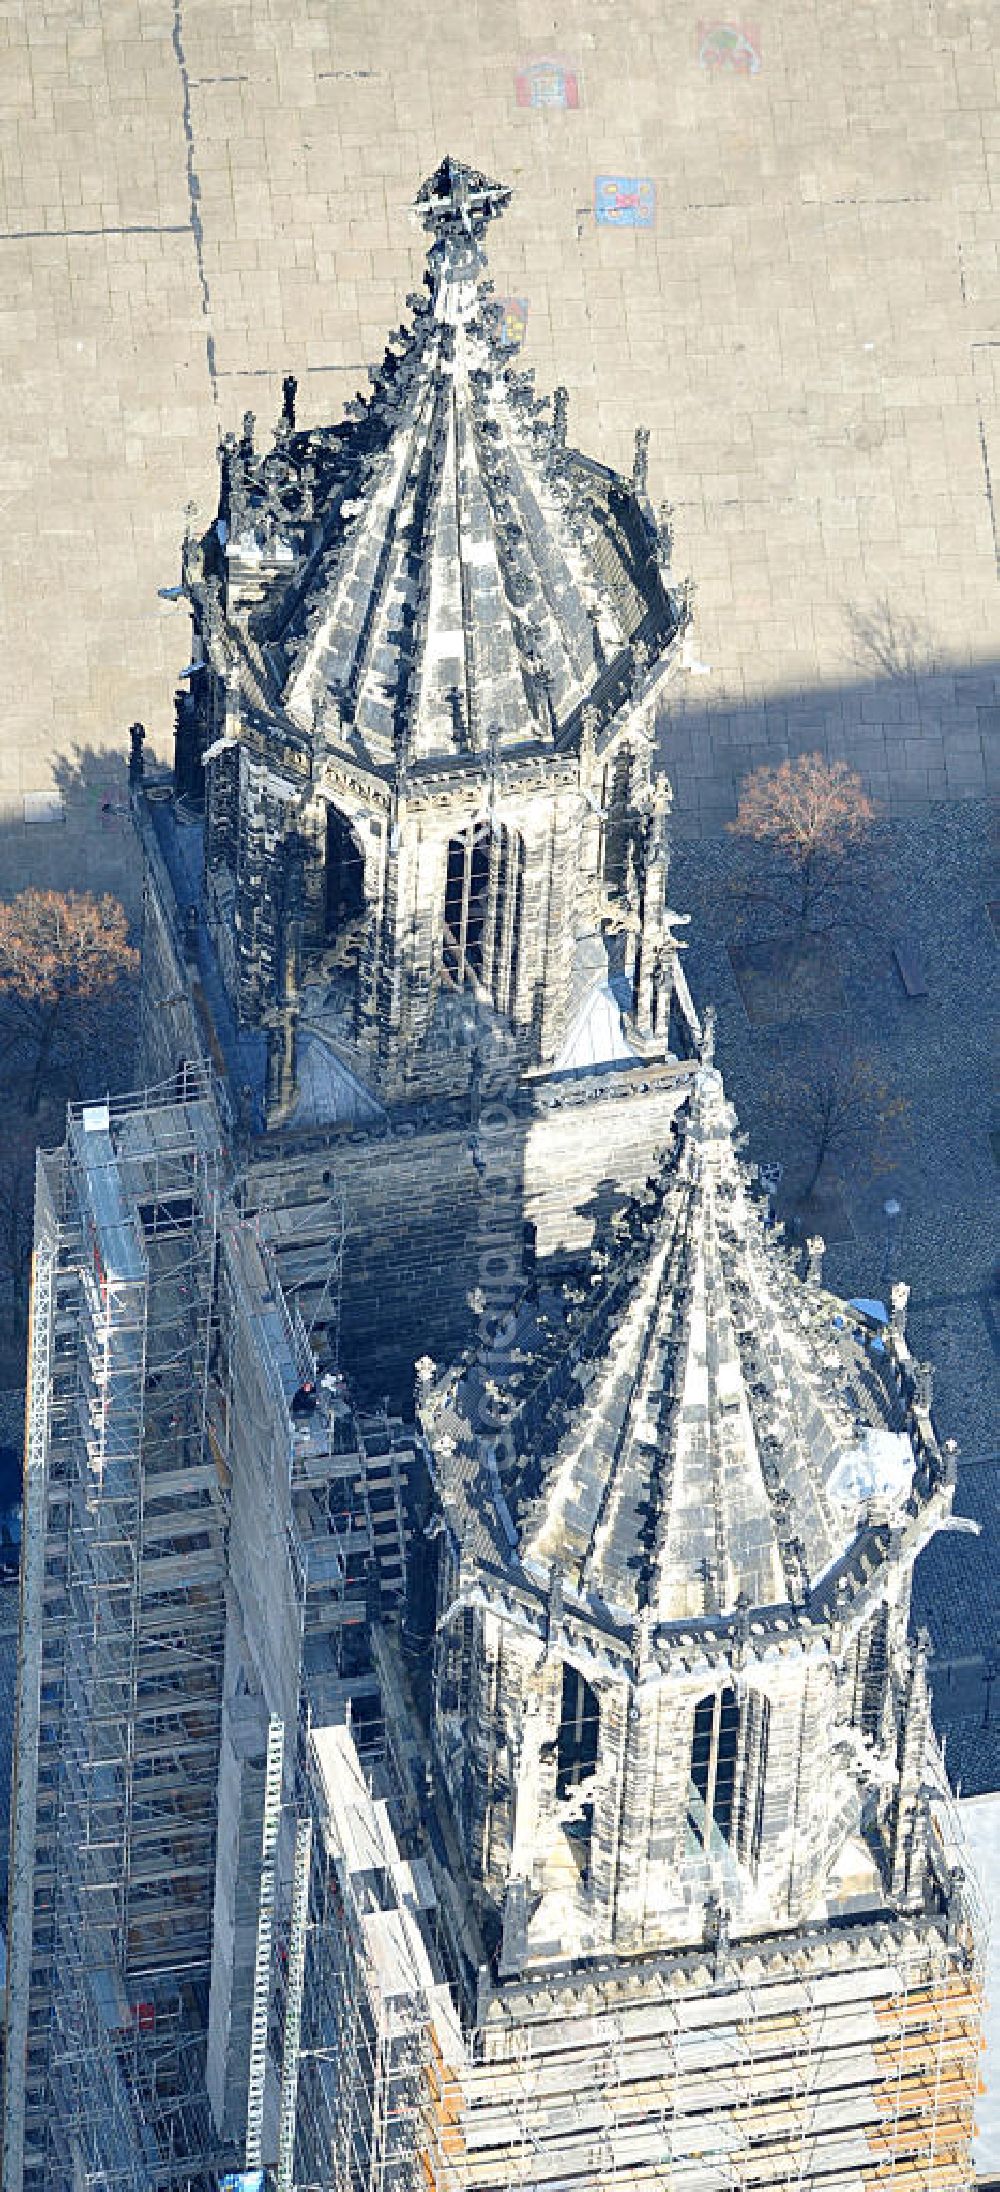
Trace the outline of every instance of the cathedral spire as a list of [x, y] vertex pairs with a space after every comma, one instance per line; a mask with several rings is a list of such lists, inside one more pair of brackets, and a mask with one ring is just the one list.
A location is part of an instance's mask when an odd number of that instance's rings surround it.
[[509, 187], [446, 155], [432, 176], [423, 183], [417, 193], [415, 203], [425, 228], [439, 239], [460, 234], [479, 239], [490, 221], [506, 211], [512, 195]]
[[509, 187], [493, 181], [481, 173], [447, 156], [418, 192], [414, 207], [434, 241], [429, 251], [427, 281], [432, 293], [434, 318], [454, 330], [480, 319], [482, 301], [478, 290], [488, 264], [481, 242], [488, 224], [504, 212], [512, 195]]
[[[590, 1273], [556, 1291], [537, 1283], [485, 1354], [424, 1391], [420, 1410], [443, 1508], [435, 1705], [435, 1748], [473, 1878], [500, 1913], [507, 1969], [614, 1951], [627, 1957], [663, 1946], [715, 1943], [716, 1969], [734, 1941], [891, 1896], [915, 1909], [925, 1893], [918, 1797], [928, 1727], [924, 1671], [903, 1661], [910, 1568], [952, 1501], [943, 1459], [913, 1411], [914, 1378], [902, 1335], [871, 1333], [773, 1238], [734, 1145], [734, 1118], [708, 1036], [677, 1115], [673, 1148], [643, 1194], [617, 1209], [596, 1246]], [[477, 1667], [475, 1695], [463, 1687], [465, 1664]]]
[[634, 485], [565, 446], [564, 391], [558, 391], [551, 423], [527, 373], [518, 371], [486, 279], [485, 231], [510, 205], [510, 187], [448, 155], [418, 190], [413, 207], [430, 239], [426, 289], [407, 300], [410, 311], [338, 427], [303, 432], [287, 402], [280, 446], [261, 457], [247, 436], [226, 450], [221, 539], [206, 551], [224, 570], [227, 621], [243, 619], [239, 677], [255, 707], [282, 716], [295, 736], [384, 773], [404, 753], [408, 764], [463, 757], [480, 745], [478, 717], [497, 725], [503, 745], [579, 748], [583, 706], [595, 707], [606, 744], [637, 702], [636, 661], [647, 715], [674, 660], [681, 608], [661, 566], [649, 506]]
[[[714, 1063], [698, 1062], [678, 1117], [674, 1147], [645, 1194], [611, 1220], [589, 1289], [571, 1289], [558, 1308], [525, 1302], [511, 1350], [504, 1402], [508, 1475], [504, 1493], [524, 1573], [542, 1580], [558, 1564], [569, 1591], [626, 1627], [643, 1615], [660, 1631], [692, 1621], [731, 1623], [741, 1605], [766, 1613], [818, 1607], [831, 1578], [874, 1518], [896, 1517], [912, 1497], [914, 1462], [901, 1395], [883, 1349], [873, 1351], [814, 1276], [803, 1281], [767, 1223], [734, 1143], [735, 1116]], [[454, 1394], [451, 1416], [475, 1423], [482, 1373], [472, 1360]]]
[[[398, 1097], [466, 1088], [468, 1040], [478, 1014], [524, 1062], [566, 1069], [666, 1051], [674, 953], [664, 922], [666, 843], [643, 819], [666, 791], [653, 789], [653, 713], [680, 660], [680, 603], [659, 556], [651, 508], [632, 482], [567, 445], [562, 400], [552, 421], [514, 357], [485, 273], [484, 232], [511, 199], [507, 186], [448, 156], [418, 190], [414, 208], [429, 237], [427, 279], [338, 425], [304, 429], [287, 382], [284, 420], [274, 449], [259, 452], [250, 431], [226, 442], [220, 517], [190, 560], [196, 678], [182, 705], [177, 757], [192, 793], [204, 784], [212, 940], [239, 1024], [259, 1029], [281, 1017], [287, 1072], [269, 1079], [268, 1123], [320, 1124]], [[304, 840], [300, 1019], [290, 1036], [282, 984], [283, 840], [292, 831]]]

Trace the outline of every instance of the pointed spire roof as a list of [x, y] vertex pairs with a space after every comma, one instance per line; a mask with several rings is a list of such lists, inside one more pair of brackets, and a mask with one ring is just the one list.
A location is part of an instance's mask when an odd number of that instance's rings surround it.
[[415, 197], [424, 227], [439, 238], [450, 236], [472, 239], [482, 236], [488, 223], [506, 210], [513, 195], [509, 186], [493, 181], [481, 173], [446, 155], [433, 175], [422, 184]]
[[[594, 1284], [526, 1304], [486, 1357], [470, 1364], [446, 1404], [445, 1444], [470, 1482], [475, 1423], [508, 1420], [508, 1459], [495, 1484], [521, 1564], [530, 1575], [561, 1573], [570, 1590], [625, 1620], [641, 1616], [656, 1626], [803, 1602], [854, 1544], [871, 1497], [893, 1510], [910, 1494], [913, 1460], [892, 1375], [857, 1341], [850, 1314], [814, 1280], [801, 1281], [767, 1227], [733, 1143], [734, 1116], [714, 1066], [698, 1068], [671, 1155], [643, 1199], [620, 1214], [598, 1256]], [[426, 1412], [434, 1445], [437, 1394]]]
[[[480, 239], [510, 200], [507, 187], [448, 157], [417, 193], [416, 209], [431, 238], [424, 295], [408, 298], [411, 316], [392, 338], [368, 395], [356, 397], [342, 426], [306, 434], [279, 427], [277, 450], [259, 461], [245, 445], [228, 449], [230, 573], [249, 568], [254, 598], [246, 656], [292, 726], [377, 766], [572, 739], [588, 700], [606, 716], [647, 681], [672, 645], [683, 611], [668, 582], [668, 551], [640, 482], [637, 487], [566, 447], [566, 395], [559, 391], [551, 418], [506, 348]], [[303, 497], [312, 529], [303, 537]]]

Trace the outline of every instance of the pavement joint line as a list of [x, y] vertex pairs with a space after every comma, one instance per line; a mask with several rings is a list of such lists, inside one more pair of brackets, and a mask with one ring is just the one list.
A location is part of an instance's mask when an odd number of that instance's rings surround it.
[[[274, 378], [278, 369], [264, 368], [217, 368], [216, 379], [236, 379], [240, 380], [257, 379], [266, 380]], [[368, 363], [348, 363], [341, 364], [309, 365], [296, 369], [301, 374], [349, 373], [353, 375], [369, 371]]]
[[108, 224], [96, 227], [70, 227], [58, 229], [33, 229], [0, 231], [0, 242], [7, 241], [91, 238], [122, 235], [185, 235], [189, 233], [189, 223], [173, 224]]
[[977, 395], [977, 414], [979, 438], [985, 481], [986, 497], [990, 516], [997, 573], [1000, 578], [1000, 533], [995, 506], [987, 443], [981, 401]]
[[206, 360], [214, 403], [218, 412], [218, 379], [215, 340], [212, 328], [211, 300], [204, 253], [204, 233], [200, 210], [201, 184], [195, 160], [195, 145], [191, 109], [191, 85], [188, 73], [183, 41], [182, 0], [174, 0], [172, 43], [180, 77], [182, 93], [182, 122], [186, 153], [186, 171], [189, 207], [189, 225], [193, 241], [206, 331]]
[[837, 196], [825, 201], [818, 202], [840, 205], [869, 206], [883, 206], [903, 204], [926, 204], [932, 202], [929, 194], [909, 194], [900, 196], [867, 197], [851, 196]]

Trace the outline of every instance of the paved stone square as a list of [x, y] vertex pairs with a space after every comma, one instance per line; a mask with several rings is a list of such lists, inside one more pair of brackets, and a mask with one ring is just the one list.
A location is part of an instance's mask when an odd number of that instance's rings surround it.
[[[542, 388], [569, 387], [571, 439], [626, 467], [637, 421], [650, 425], [652, 492], [674, 504], [678, 566], [697, 582], [696, 660], [664, 731], [683, 829], [711, 833], [731, 812], [738, 775], [760, 758], [817, 746], [855, 761], [891, 813], [984, 792], [997, 765], [1000, 436], [1000, 107], [990, 11], [971, 0], [886, 0], [846, 9], [818, 0], [710, 19], [675, 0], [485, 0], [457, 9], [408, 0], [389, 9], [347, 0], [21, 0], [0, 21], [0, 192], [5, 702], [0, 751], [3, 887], [41, 873], [124, 882], [128, 841], [107, 826], [103, 790], [136, 716], [169, 753], [172, 681], [188, 657], [186, 616], [156, 593], [175, 579], [187, 500], [211, 514], [217, 435], [254, 407], [267, 434], [288, 368], [300, 375], [300, 417], [337, 415], [376, 357], [422, 267], [424, 238], [408, 210], [416, 187], [447, 149], [513, 183], [517, 197], [491, 240], [497, 293], [528, 300], [525, 359]], [[625, 220], [596, 220], [599, 177], [651, 188]], [[67, 820], [48, 820], [54, 782]]]

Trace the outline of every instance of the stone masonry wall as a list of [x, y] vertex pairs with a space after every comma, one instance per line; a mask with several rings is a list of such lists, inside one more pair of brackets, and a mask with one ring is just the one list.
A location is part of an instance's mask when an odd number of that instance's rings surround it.
[[474, 1338], [481, 1317], [502, 1314], [524, 1279], [525, 1225], [534, 1226], [538, 1263], [587, 1250], [597, 1215], [616, 1198], [640, 1188], [668, 1137], [670, 1115], [687, 1083], [682, 1076], [654, 1068], [638, 1087], [632, 1073], [575, 1085], [558, 1107], [526, 1115], [498, 1095], [484, 1100], [476, 1128], [470, 1119], [403, 1125], [377, 1135], [333, 1138], [308, 1157], [298, 1153], [293, 1176], [285, 1149], [262, 1146], [249, 1182], [252, 1207], [281, 1206], [283, 1245], [278, 1252], [283, 1281], [291, 1281], [307, 1324], [329, 1271], [328, 1225], [310, 1267], [307, 1251], [297, 1249], [287, 1214], [302, 1205], [301, 1241], [318, 1231], [309, 1209], [342, 1190], [347, 1225], [341, 1310], [341, 1361], [362, 1403], [390, 1398], [394, 1407], [412, 1407], [412, 1362], [423, 1353], [446, 1363]]

